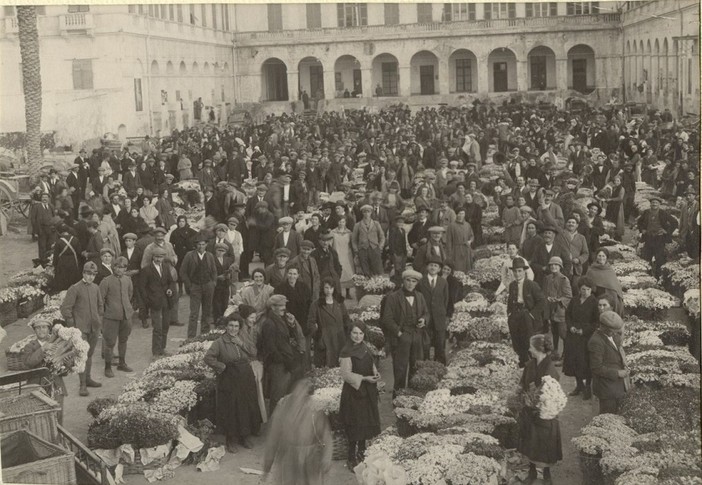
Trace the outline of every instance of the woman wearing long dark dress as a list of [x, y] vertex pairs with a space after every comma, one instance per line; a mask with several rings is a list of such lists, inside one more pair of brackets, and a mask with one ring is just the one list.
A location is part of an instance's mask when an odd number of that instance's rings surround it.
[[[546, 420], [539, 418], [539, 410], [525, 405], [520, 414], [519, 421], [520, 436], [519, 440], [518, 451], [529, 459], [530, 465], [528, 478], [534, 481], [537, 477], [536, 466], [543, 467], [543, 478], [545, 483], [551, 484], [551, 476], [550, 467], [562, 459], [562, 443], [559, 422], [557, 418]], [[538, 334], [531, 337], [529, 352], [532, 357], [526, 364], [521, 379], [520, 385], [523, 392], [528, 392], [541, 386], [543, 377], [549, 376], [558, 381], [560, 376], [551, 360], [550, 353], [553, 349], [552, 339], [549, 335]]]
[[446, 246], [447, 258], [453, 263], [455, 270], [465, 272], [473, 268], [473, 256], [471, 246], [474, 238], [474, 234], [471, 225], [465, 220], [466, 216], [466, 209], [464, 205], [456, 209], [456, 220], [448, 226], [446, 234]]
[[171, 204], [168, 190], [166, 188], [159, 190], [159, 198], [154, 204], [154, 206], [158, 212], [162, 226], [168, 231], [176, 223], [175, 216], [175, 212]]
[[359, 462], [363, 461], [366, 447], [366, 440], [372, 439], [380, 433], [380, 422], [378, 404], [379, 399], [377, 385], [380, 376], [376, 368], [370, 351], [364, 341], [366, 327], [362, 322], [357, 322], [352, 325], [350, 333], [350, 341], [342, 349], [339, 360], [341, 373], [344, 383], [342, 390], [340, 402], [340, 416], [345, 428], [349, 443], [347, 467], [352, 471]]
[[621, 176], [615, 176], [613, 180], [613, 184], [610, 198], [601, 199], [607, 203], [606, 208], [605, 219], [615, 224], [615, 238], [620, 241], [623, 236], [625, 228], [624, 207], [625, 190], [622, 185]]
[[483, 209], [479, 203], [475, 199], [473, 194], [467, 192], [465, 196], [466, 203], [465, 206], [466, 211], [465, 220], [470, 224], [474, 237], [471, 247], [475, 248], [483, 244], [482, 227], [482, 213]]
[[538, 228], [537, 221], [531, 220], [526, 223], [526, 234], [521, 246], [521, 253], [525, 260], [531, 265], [531, 263], [534, 259], [537, 249], [543, 245], [544, 241], [541, 236], [538, 235]]
[[57, 293], [67, 289], [82, 279], [82, 262], [80, 256], [82, 249], [78, 238], [71, 235], [69, 227], [65, 224], [60, 224], [56, 230], [58, 237], [54, 246], [53, 262], [55, 273], [52, 283], [52, 290]]
[[122, 223], [122, 230], [124, 234], [131, 233], [135, 234], [139, 234], [141, 228], [147, 224], [139, 214], [139, 208], [134, 204], [130, 209], [127, 217], [125, 217]]
[[339, 363], [339, 355], [346, 342], [347, 331], [351, 322], [344, 303], [337, 300], [334, 295], [335, 283], [331, 278], [325, 278], [322, 282], [322, 289], [323, 293], [319, 299], [312, 302], [308, 316], [308, 322], [311, 329], [317, 327], [315, 342], [315, 366], [337, 367]]
[[226, 437], [226, 447], [228, 452], [233, 453], [237, 451], [236, 440], [247, 449], [253, 448], [248, 436], [257, 434], [260, 428], [261, 420], [261, 415], [257, 399], [257, 387], [253, 371], [250, 362], [256, 355], [256, 349], [248, 339], [244, 339], [239, 335], [240, 329], [240, 322], [234, 319], [227, 322], [226, 333], [214, 341], [204, 357], [204, 361], [217, 372], [216, 400], [217, 420], [217, 425]]
[[564, 344], [563, 371], [565, 375], [574, 377], [576, 381], [576, 388], [569, 395], [576, 396], [582, 393], [584, 400], [589, 400], [591, 396], [591, 375], [588, 355], [587, 344], [598, 323], [599, 315], [596, 298], [592, 294], [595, 286], [589, 278], [583, 277], [578, 280], [579, 296], [572, 298], [566, 310], [565, 318], [567, 331]]
[[624, 311], [623, 294], [623, 290], [620, 282], [613, 268], [608, 262], [609, 252], [604, 248], [600, 248], [595, 255], [595, 260], [590, 266], [585, 276], [592, 281], [595, 286], [595, 296], [599, 297], [603, 295], [607, 297], [610, 302], [613, 311], [622, 316]]
[[[177, 228], [170, 234], [169, 241], [172, 245], [177, 256], [176, 269], [180, 275], [180, 267], [187, 253], [195, 248], [195, 239], [198, 234], [196, 230], [189, 226], [186, 216], [182, 215], [177, 217]], [[183, 282], [179, 282], [180, 288], [180, 294], [183, 294]]]

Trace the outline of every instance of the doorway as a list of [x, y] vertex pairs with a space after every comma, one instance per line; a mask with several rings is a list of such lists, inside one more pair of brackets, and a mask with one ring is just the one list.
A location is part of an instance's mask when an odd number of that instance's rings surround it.
[[573, 89], [584, 94], [587, 90], [587, 59], [572, 59], [573, 85]]
[[420, 67], [420, 93], [423, 95], [431, 95], [435, 94], [434, 83], [434, 65], [425, 65]]
[[507, 62], [495, 62], [493, 65], [493, 72], [494, 92], [504, 92], [508, 90], [508, 79]]
[[324, 99], [324, 87], [323, 70], [323, 66], [315, 65], [310, 67], [310, 87], [311, 91], [310, 95], [317, 99]]
[[362, 94], [362, 76], [361, 69], [354, 69], [353, 74], [353, 83], [354, 87], [353, 91], [358, 94]]

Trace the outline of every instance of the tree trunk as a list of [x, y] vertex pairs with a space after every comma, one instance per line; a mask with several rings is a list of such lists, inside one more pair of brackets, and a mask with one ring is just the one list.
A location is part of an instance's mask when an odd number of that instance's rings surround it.
[[39, 42], [36, 10], [35, 6], [17, 6], [18, 33], [20, 44], [20, 50], [22, 65], [22, 72], [25, 107], [26, 131], [26, 150], [29, 174], [33, 178], [37, 177], [43, 163], [41, 145], [42, 87], [40, 69]]

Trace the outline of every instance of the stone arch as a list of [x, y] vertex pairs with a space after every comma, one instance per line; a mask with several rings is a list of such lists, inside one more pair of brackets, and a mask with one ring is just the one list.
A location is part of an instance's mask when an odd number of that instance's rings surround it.
[[324, 80], [324, 68], [320, 59], [312, 56], [308, 56], [300, 60], [298, 64], [298, 81], [297, 92], [301, 93], [306, 90], [309, 98], [316, 99], [322, 99], [325, 97]]
[[433, 95], [438, 93], [439, 87], [439, 61], [437, 56], [432, 52], [425, 49], [414, 54], [410, 60], [410, 93], [414, 95]]
[[[397, 57], [388, 53], [382, 53], [374, 57], [372, 64], [372, 77], [373, 95], [390, 96], [396, 96], [400, 93], [399, 86], [400, 82], [399, 71], [399, 63]], [[378, 92], [378, 85], [381, 89], [381, 92]], [[369, 92], [366, 96], [372, 95]]]
[[262, 63], [261, 68], [262, 80], [261, 84], [262, 88], [262, 101], [285, 101], [289, 100], [287, 76], [287, 66], [283, 61], [278, 58], [270, 58]]
[[591, 46], [584, 44], [577, 44], [569, 49], [567, 58], [568, 84], [569, 88], [584, 94], [588, 94], [594, 91], [596, 80], [595, 52]]
[[509, 48], [500, 47], [493, 50], [488, 56], [488, 79], [490, 92], [500, 92], [513, 91], [517, 89], [517, 59], [515, 53]]
[[171, 76], [175, 74], [175, 71], [173, 63], [170, 61], [168, 61], [166, 65], [166, 74], [169, 76]]
[[179, 73], [182, 77], [183, 76], [187, 75], [187, 70], [186, 65], [184, 61], [181, 61], [179, 65]]
[[534, 90], [548, 90], [556, 88], [556, 57], [555, 53], [550, 47], [541, 45], [535, 47], [530, 50], [527, 56], [527, 76], [529, 89]]
[[363, 91], [362, 73], [360, 61], [354, 56], [349, 54], [345, 54], [337, 58], [334, 64], [334, 72], [339, 74], [340, 82], [335, 79], [335, 88], [338, 97], [340, 91], [342, 97], [345, 90], [349, 90], [350, 94], [362, 95]]
[[198, 76], [200, 73], [199, 65], [197, 61], [195, 61], [193, 62], [192, 70], [192, 74]]
[[468, 49], [457, 49], [449, 56], [449, 89], [451, 93], [473, 92], [477, 91], [478, 78], [477, 74], [478, 68], [478, 63], [476, 54]]

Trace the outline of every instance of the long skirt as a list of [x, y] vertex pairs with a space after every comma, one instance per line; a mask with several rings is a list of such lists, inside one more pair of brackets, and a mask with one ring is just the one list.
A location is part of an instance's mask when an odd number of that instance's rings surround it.
[[519, 440], [518, 451], [527, 457], [532, 462], [544, 466], [549, 466], [554, 464], [562, 459], [562, 446], [560, 428], [558, 419], [544, 420], [534, 415], [534, 408], [524, 407], [521, 412], [519, 418], [519, 422], [520, 436]]
[[217, 426], [229, 441], [237, 438], [242, 439], [258, 432], [261, 422], [261, 416], [257, 396], [256, 380], [250, 363], [245, 361], [228, 364], [226, 369], [218, 378], [216, 395], [217, 407]]
[[568, 332], [566, 336], [564, 344], [563, 363], [563, 371], [565, 375], [581, 379], [586, 379], [591, 377], [588, 352], [587, 347], [588, 337], [574, 334]]
[[352, 441], [358, 441], [371, 439], [380, 434], [380, 423], [378, 403], [378, 391], [376, 385], [366, 382], [362, 382], [361, 387], [357, 390], [347, 383], [343, 385], [340, 402], [340, 415], [345, 427], [347, 438]]

